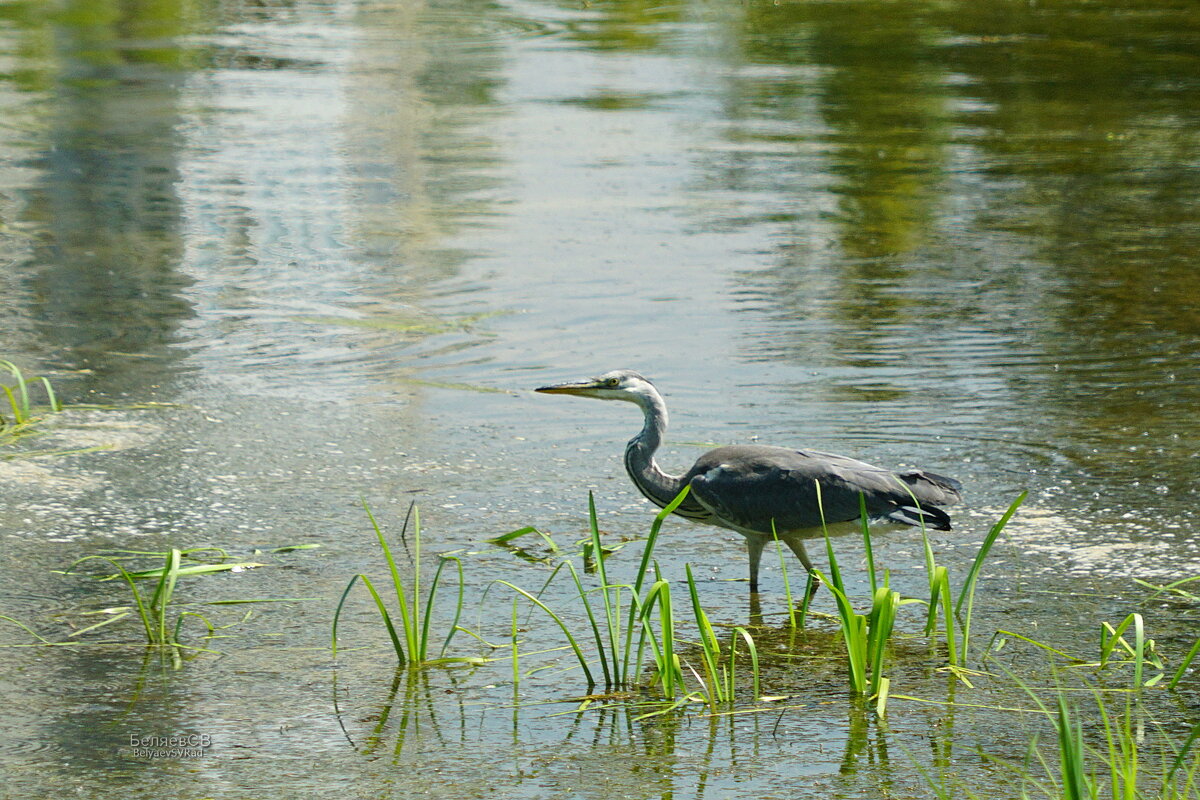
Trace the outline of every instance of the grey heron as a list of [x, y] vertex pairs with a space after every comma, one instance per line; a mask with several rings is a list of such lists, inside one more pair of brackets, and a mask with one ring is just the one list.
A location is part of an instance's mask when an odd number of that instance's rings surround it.
[[[757, 594], [759, 565], [763, 549], [775, 536], [789, 547], [811, 576], [813, 568], [802, 539], [822, 536], [822, 513], [826, 525], [860, 519], [860, 493], [870, 518], [914, 526], [922, 524], [936, 530], [950, 530], [950, 517], [940, 507], [960, 501], [960, 485], [956, 480], [922, 470], [890, 471], [844, 456], [818, 451], [759, 445], [726, 445], [706, 452], [683, 475], [669, 475], [654, 460], [668, 425], [668, 412], [662, 396], [648, 379], [631, 370], [615, 370], [591, 379], [536, 388], [536, 392], [635, 402], [644, 412], [644, 428], [627, 443], [624, 458], [626, 470], [641, 494], [660, 507], [666, 507], [686, 485], [691, 491], [674, 513], [687, 519], [728, 529], [745, 536], [749, 560], [750, 591]], [[820, 502], [816, 486], [820, 483]]]

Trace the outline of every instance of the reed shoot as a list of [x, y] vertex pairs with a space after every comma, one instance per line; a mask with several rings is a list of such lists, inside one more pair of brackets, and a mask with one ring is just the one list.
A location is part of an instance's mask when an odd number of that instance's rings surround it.
[[[337, 625], [348, 597], [356, 582], [361, 582], [369, 592], [387, 631], [400, 667], [420, 667], [435, 663], [467, 662], [475, 660], [447, 657], [446, 653], [458, 627], [463, 605], [464, 587], [462, 563], [457, 556], [441, 556], [426, 596], [421, 596], [421, 538], [419, 510], [412, 504], [401, 535], [402, 542], [410, 519], [414, 527], [411, 590], [407, 590], [394, 557], [380, 526], [365, 501], [363, 506], [370, 521], [388, 566], [394, 597], [398, 608], [399, 628], [392, 613], [368, 576], [360, 573], [351, 578], [338, 603], [332, 623], [332, 650], [335, 657], [338, 649]], [[433, 614], [444, 569], [452, 561], [458, 569], [458, 593], [452, 621], [448, 627], [437, 658], [429, 657], [430, 642], [433, 635]]]
[[[203, 648], [189, 647], [180, 641], [183, 623], [188, 616], [202, 620], [210, 634], [216, 629], [207, 618], [193, 611], [183, 611], [172, 617], [168, 610], [172, 603], [179, 578], [188, 574], [198, 574], [196, 569], [181, 566], [184, 551], [172, 549], [166, 553], [163, 568], [132, 573], [115, 557], [103, 555], [86, 556], [75, 561], [63, 574], [69, 574], [85, 562], [99, 560], [116, 568], [117, 573], [104, 579], [121, 578], [129, 588], [137, 615], [142, 624], [148, 646], [166, 648], [176, 669], [182, 665], [182, 650], [209, 652]], [[136, 580], [158, 578], [153, 594], [147, 600], [138, 588]], [[122, 614], [76, 632], [76, 636], [102, 627], [127, 615]], [[220, 565], [227, 569], [235, 565]]]

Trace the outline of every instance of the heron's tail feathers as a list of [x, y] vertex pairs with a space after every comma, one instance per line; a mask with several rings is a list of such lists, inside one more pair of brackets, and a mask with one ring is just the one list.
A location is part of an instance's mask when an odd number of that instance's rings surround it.
[[896, 522], [913, 526], [923, 526], [936, 530], [947, 531], [951, 530], [951, 520], [948, 514], [940, 509], [932, 506], [924, 506], [919, 508], [915, 506], [901, 506], [886, 515], [886, 519]]
[[908, 472], [898, 474], [898, 478], [909, 486], [913, 494], [922, 505], [927, 503], [931, 505], [952, 505], [961, 500], [962, 484], [954, 479], [934, 473], [918, 470]]

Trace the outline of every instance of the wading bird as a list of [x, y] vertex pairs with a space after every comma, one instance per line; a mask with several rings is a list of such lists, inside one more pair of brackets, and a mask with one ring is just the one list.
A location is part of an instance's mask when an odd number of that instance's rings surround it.
[[626, 446], [624, 461], [627, 472], [641, 493], [659, 507], [666, 507], [686, 485], [691, 490], [674, 513], [693, 521], [727, 528], [745, 536], [749, 559], [750, 592], [758, 593], [758, 572], [762, 551], [775, 535], [790, 548], [811, 576], [813, 569], [802, 539], [822, 536], [822, 516], [827, 525], [860, 519], [860, 494], [871, 519], [950, 530], [950, 517], [938, 506], [951, 505], [960, 500], [960, 484], [952, 479], [920, 470], [893, 472], [848, 457], [817, 451], [758, 445], [730, 445], [707, 451], [681, 477], [664, 473], [654, 458], [668, 426], [666, 403], [652, 383], [637, 372], [617, 369], [592, 379], [537, 388], [537, 392], [626, 401], [637, 404], [644, 412], [644, 427]]

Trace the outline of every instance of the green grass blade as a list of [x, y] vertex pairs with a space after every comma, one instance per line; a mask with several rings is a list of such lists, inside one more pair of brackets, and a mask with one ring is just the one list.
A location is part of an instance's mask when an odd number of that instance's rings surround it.
[[[0, 620], [5, 620], [21, 628], [42, 643], [48, 645], [54, 643], [40, 635], [30, 627], [16, 619], [5, 615], [0, 614]], [[90, 627], [83, 630], [72, 633], [71, 637], [100, 626], [124, 617], [128, 614], [122, 614], [122, 615]]]
[[159, 644], [165, 644], [170, 640], [167, 635], [167, 607], [171, 601], [177, 582], [181, 556], [180, 550], [173, 548], [168, 554], [166, 563], [151, 602], [151, 609], [156, 618]]
[[[362, 504], [375, 533], [386, 560], [393, 585], [393, 589], [399, 605], [400, 621], [405, 634], [406, 651], [412, 659], [417, 659], [419, 651], [417, 624], [417, 608], [410, 609], [404, 590], [404, 586], [395, 560], [381, 528], [364, 499]], [[376, 592], [364, 575], [364, 581], [374, 596]], [[414, 571], [419, 573], [419, 561], [414, 562]], [[378, 599], [382, 613], [385, 609]], [[416, 508], [410, 505], [410, 513]], [[417, 540], [419, 541], [419, 527]], [[416, 592], [414, 586], [414, 598]]]
[[514, 596], [512, 602], [511, 631], [511, 649], [512, 671], [514, 702], [517, 702], [520, 680], [518, 638], [518, 608], [519, 598]]
[[[126, 573], [133, 579], [161, 578], [169, 572], [173, 572], [176, 578], [203, 574], [256, 568], [268, 565], [255, 562], [237, 562], [239, 563], [215, 564], [202, 564], [187, 566], [178, 566], [172, 570], [169, 566]], [[99, 580], [113, 580], [120, 576], [116, 574], [103, 577]], [[168, 561], [170, 557], [168, 553]]]
[[[0, 361], [0, 367], [8, 371], [15, 379], [20, 397], [20, 409], [22, 418], [19, 422], [28, 417], [30, 410], [29, 396], [27, 383], [21, 370], [17, 365], [10, 361]], [[14, 400], [14, 412], [18, 411]], [[12, 400], [12, 393], [9, 392], [10, 400]]]
[[436, 596], [443, 570], [449, 561], [455, 561], [458, 566], [458, 595], [455, 614], [454, 618], [450, 626], [448, 635], [439, 653], [439, 658], [443, 657], [456, 630], [462, 609], [464, 596], [463, 579], [463, 572], [461, 562], [457, 557], [451, 556], [440, 559], [426, 598], [425, 610], [420, 637], [420, 653], [416, 659], [419, 664], [426, 661], [428, 657], [428, 644], [430, 640], [430, 635], [432, 612], [436, 602]]
[[995, 632], [994, 636], [1010, 636], [1019, 640], [1024, 641], [1048, 652], [1052, 653], [1076, 664], [1084, 663], [1082, 659], [1075, 658], [1063, 651], [1029, 637], [1007, 630], [1000, 629]]
[[[439, 564], [438, 576], [446, 560], [453, 560], [457, 566], [458, 591], [454, 618], [450, 626], [446, 637], [439, 652], [439, 658], [445, 658], [447, 650], [456, 632], [460, 630], [459, 622], [464, 606], [465, 587], [464, 572], [461, 560], [456, 557], [448, 557]], [[427, 605], [432, 607], [432, 597]]]
[[1146, 643], [1144, 625], [1144, 620], [1141, 614], [1133, 614], [1135, 630], [1135, 650], [1134, 685], [1135, 691], [1141, 691], [1143, 684], [1143, 675], [1146, 658]]
[[[632, 640], [634, 629], [638, 627], [637, 621], [640, 610], [642, 588], [652, 560], [652, 554], [661, 528], [666, 518], [675, 511], [688, 495], [690, 487], [686, 485], [675, 498], [656, 515], [645, 544], [642, 557], [635, 578], [633, 590], [634, 601], [630, 606], [625, 633], [625, 643], [623, 649], [623, 656], [619, 681], [621, 685], [627, 685], [630, 681], [630, 657], [633, 651]], [[637, 648], [639, 666], [634, 668], [639, 670], [644, 641], [644, 629]], [[601, 556], [597, 553], [597, 559], [602, 560]]]
[[755, 643], [750, 633], [744, 628], [739, 626], [734, 628], [731, 634], [730, 650], [731, 654], [731, 677], [730, 696], [732, 700], [733, 663], [736, 653], [735, 644], [736, 636], [740, 635], [746, 643], [751, 659], [753, 686], [753, 697], [756, 702], [761, 695], [760, 684], [760, 678], [759, 659]]
[[[616, 676], [611, 672], [602, 632], [587, 594], [577, 571], [572, 563], [567, 561], [567, 567], [576, 587], [591, 629], [592, 634], [598, 653], [606, 688], [614, 686]], [[609, 587], [602, 582], [600, 590], [607, 594]]]
[[1017, 497], [986, 536], [972, 564], [955, 605], [955, 614], [960, 613], [965, 600], [973, 596], [978, 575], [989, 552], [999, 535], [1028, 496], [1028, 489]]
[[865, 498], [865, 494], [860, 491], [858, 496], [859, 502], [861, 529], [864, 545], [864, 552], [867, 565], [872, 596], [878, 591], [875, 562], [873, 556], [872, 544]]
[[720, 647], [713, 628], [700, 603], [695, 581], [690, 564], [685, 564], [686, 577], [696, 625], [699, 631], [702, 655], [710, 689], [710, 700], [714, 703], [726, 700], [726, 688], [719, 675]]
[[880, 691], [885, 650], [893, 630], [900, 599], [899, 594], [884, 585], [876, 591], [873, 598], [872, 609], [868, 618], [868, 660], [871, 670], [870, 685], [876, 692]]
[[879, 718], [884, 718], [886, 715], [887, 702], [890, 695], [890, 679], [886, 677], [881, 677], [876, 688], [876, 713]]
[[1102, 622], [1100, 632], [1101, 642], [1099, 668], [1104, 669], [1113, 651], [1118, 644], [1125, 644], [1122, 638], [1124, 632], [1134, 620], [1135, 615], [1130, 613], [1115, 629], [1106, 622]]
[[806, 583], [806, 592], [800, 613], [800, 622], [798, 623], [794, 605], [793, 594], [791, 588], [786, 559], [778, 536], [774, 518], [771, 521], [772, 537], [778, 559], [785, 595], [785, 600], [788, 611], [789, 624], [790, 628], [802, 627], [807, 616], [807, 605], [811, 596], [810, 585]]
[[861, 694], [866, 692], [867, 685], [866, 668], [866, 649], [864, 624], [865, 620], [854, 612], [850, 602], [835, 580], [828, 579], [818, 570], [817, 575], [834, 596], [838, 608], [839, 626], [847, 652], [850, 682], [852, 691]]
[[46, 392], [49, 406], [52, 411], [57, 413], [61, 411], [62, 407], [52, 386], [49, 380], [44, 377], [37, 378], [42, 384]]
[[[421, 593], [421, 530], [419, 509], [414, 503], [411, 507], [414, 535], [413, 539], [412, 568], [412, 579], [411, 612], [412, 628], [406, 627], [410, 637], [409, 646], [409, 654], [416, 653], [415, 659], [418, 663], [424, 658], [425, 650], [425, 643], [417, 629], [416, 622], [420, 617]], [[396, 590], [398, 596], [403, 596], [402, 586], [397, 585]]]
[[674, 621], [669, 582], [659, 579], [651, 587], [648, 593], [646, 610], [647, 615], [654, 605], [658, 605], [660, 620], [661, 652], [659, 668], [662, 677], [664, 698], [675, 699], [676, 691], [682, 677], [675, 649]]
[[1169, 787], [1175, 774], [1183, 764], [1188, 753], [1191, 747], [1200, 735], [1200, 723], [1194, 726], [1171, 765], [1164, 780], [1164, 785]]
[[1091, 800], [1092, 795], [1088, 788], [1086, 765], [1083, 754], [1082, 726], [1078, 723], [1073, 722], [1064, 696], [1060, 694], [1058, 698], [1058, 710], [1056, 725], [1059, 739], [1063, 794], [1067, 800]]
[[144, 628], [148, 644], [155, 644], [154, 627], [151, 620], [151, 616], [137, 588], [135, 581], [119, 562], [107, 556], [95, 555], [83, 557], [77, 560], [68, 567], [63, 574], [69, 574], [81, 563], [91, 560], [103, 560], [117, 569], [131, 591], [139, 616]]
[[1172, 679], [1168, 685], [1168, 689], [1174, 689], [1182, 678], [1200, 650], [1200, 638], [1198, 638], [1180, 664]]
[[553, 554], [558, 554], [562, 551], [549, 535], [532, 526], [527, 526], [502, 535], [484, 540], [489, 543], [506, 546], [515, 540], [529, 534], [535, 534], [544, 541]]
[[547, 613], [563, 632], [586, 677], [589, 687], [595, 686], [596, 682], [582, 651], [567, 625], [558, 615], [539, 599], [525, 590], [507, 581], [499, 580], [494, 583], [506, 586], [524, 597]]
[[342, 594], [335, 611], [332, 627], [332, 640], [331, 644], [333, 656], [337, 656], [337, 626], [345, 603], [355, 583], [360, 580], [368, 590], [374, 601], [390, 637], [400, 668], [404, 667], [407, 662], [405, 650], [391, 617], [379, 594], [374, 588], [369, 578], [362, 574], [356, 574], [351, 579]]
[[104, 627], [123, 619], [129, 616], [131, 612], [128, 610], [89, 626], [71, 632], [67, 638], [74, 638]]
[[827, 553], [829, 560], [830, 575], [833, 581], [832, 585], [837, 587], [842, 593], [843, 600], [845, 598], [843, 581], [825, 521], [821, 486], [819, 481], [814, 480], [816, 496]]
[[[949, 663], [954, 666], [960, 665], [957, 653], [957, 648], [948, 570], [942, 566], [937, 566], [935, 570], [934, 578], [937, 585], [942, 608], [942, 614], [945, 626], [945, 638], [947, 646]], [[935, 605], [935, 600], [931, 598], [931, 607]]]
[[9, 401], [10, 407], [12, 411], [14, 420], [14, 425], [17, 426], [24, 424], [27, 420], [27, 418], [10, 387], [6, 385], [1, 387], [4, 391]]
[[[593, 492], [588, 492], [589, 531], [596, 565], [596, 573], [599, 578], [604, 606], [605, 618], [608, 635], [608, 657], [611, 661], [611, 669], [605, 664], [606, 681], [619, 680], [622, 657], [620, 650], [620, 623], [617, 610], [614, 606], [613, 591], [608, 582]], [[601, 657], [604, 658], [605, 650], [601, 649]]]
[[1154, 590], [1154, 594], [1142, 601], [1143, 605], [1154, 602], [1161, 594], [1170, 593], [1188, 600], [1195, 600], [1200, 599], [1197, 595], [1179, 588], [1180, 586], [1200, 580], [1200, 575], [1174, 581], [1165, 585], [1157, 585], [1134, 577], [1134, 582], [1146, 588]]

